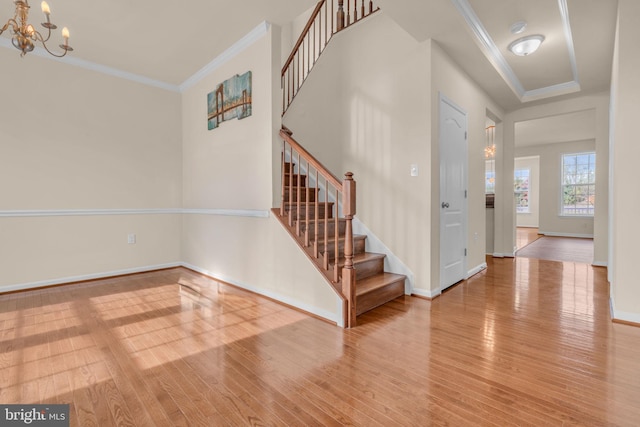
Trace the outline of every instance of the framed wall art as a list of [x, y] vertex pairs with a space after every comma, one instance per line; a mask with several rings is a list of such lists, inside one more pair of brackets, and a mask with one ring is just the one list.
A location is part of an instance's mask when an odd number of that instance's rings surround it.
[[236, 118], [242, 119], [252, 115], [252, 72], [249, 71], [241, 75], [237, 75], [217, 85], [216, 89], [207, 95], [208, 111], [208, 130], [216, 129], [222, 122]]

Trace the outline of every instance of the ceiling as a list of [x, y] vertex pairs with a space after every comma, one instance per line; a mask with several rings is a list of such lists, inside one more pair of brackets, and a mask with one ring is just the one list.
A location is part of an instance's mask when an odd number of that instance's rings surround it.
[[[610, 85], [617, 6], [617, 0], [408, 0], [401, 2], [394, 0], [378, 0], [382, 8], [419, 41], [433, 39], [502, 107], [508, 111], [519, 108], [525, 104], [546, 102], [549, 98], [575, 93], [584, 94], [608, 90]], [[508, 45], [517, 38], [540, 33], [546, 38], [539, 50], [530, 56], [517, 57], [507, 50]], [[509, 30], [512, 23], [525, 20], [528, 24], [523, 34], [513, 35]]]
[[[402, 0], [376, 0], [381, 8], [420, 42], [432, 38], [503, 108], [508, 111], [529, 103], [565, 94], [603, 91], [609, 89], [617, 0]], [[81, 60], [99, 64], [175, 86], [180, 85], [264, 21], [280, 25], [288, 23], [315, 4], [317, 0], [193, 0], [189, 2], [162, 2], [147, 0], [86, 0], [79, 2], [64, 0], [50, 0], [52, 21], [60, 26], [68, 26], [71, 32], [70, 45], [74, 47], [73, 56]], [[516, 57], [505, 49], [513, 39], [529, 34], [542, 34], [547, 38], [538, 52], [526, 57]], [[3, 21], [14, 14], [13, 0], [0, 0], [0, 15]], [[509, 26], [518, 19], [529, 22], [524, 33], [514, 36], [509, 31]], [[42, 18], [39, 5], [33, 1], [32, 17]]]
[[[70, 31], [69, 45], [74, 48], [73, 57], [176, 86], [181, 84], [264, 21], [280, 25], [288, 23], [315, 4], [317, 0], [196, 0], [175, 2], [151, 0], [85, 0], [81, 1], [59, 0], [48, 0], [51, 10], [51, 21], [60, 27], [67, 26]], [[2, 22], [13, 16], [15, 8], [12, 0], [0, 0], [0, 18]], [[40, 1], [31, 0], [30, 22], [41, 22]]]

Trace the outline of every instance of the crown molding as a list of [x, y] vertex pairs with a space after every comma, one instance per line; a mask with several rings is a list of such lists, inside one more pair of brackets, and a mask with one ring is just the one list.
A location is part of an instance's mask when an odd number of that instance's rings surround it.
[[580, 90], [577, 69], [577, 64], [569, 16], [567, 0], [558, 0], [558, 5], [563, 24], [563, 29], [567, 47], [569, 59], [572, 70], [572, 81], [526, 91], [523, 85], [500, 51], [471, 6], [468, 0], [451, 0], [477, 39], [485, 55], [494, 67], [521, 102], [527, 102], [560, 95], [576, 92]]
[[270, 26], [268, 22], [264, 21], [252, 30], [218, 56], [212, 61], [182, 83], [179, 87], [179, 91], [183, 92], [192, 87], [212, 72], [240, 53], [268, 33]]
[[[40, 47], [36, 47], [29, 55], [34, 55], [39, 57], [74, 66], [88, 70], [154, 87], [172, 92], [183, 92], [197, 83], [214, 70], [221, 66], [265, 35], [268, 31], [270, 27], [270, 23], [264, 21], [257, 26], [208, 64], [186, 80], [182, 84], [178, 85], [171, 84], [133, 73], [90, 61], [85, 60], [69, 55], [62, 58], [55, 57], [51, 55], [44, 49]], [[16, 50], [15, 48], [7, 37], [0, 37], [0, 47]]]

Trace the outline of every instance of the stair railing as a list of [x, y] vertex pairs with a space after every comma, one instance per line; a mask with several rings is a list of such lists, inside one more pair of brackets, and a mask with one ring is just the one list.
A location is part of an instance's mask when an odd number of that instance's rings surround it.
[[[344, 315], [346, 328], [355, 326], [356, 316], [356, 300], [355, 271], [353, 263], [354, 247], [352, 221], [356, 211], [356, 183], [351, 172], [347, 172], [342, 182], [301, 146], [292, 136], [291, 130], [284, 128], [279, 132], [283, 140], [282, 165], [282, 179], [280, 216], [286, 217], [290, 228], [294, 228], [300, 243], [306, 248], [311, 247], [314, 258], [322, 258], [323, 268], [328, 271], [333, 268], [333, 281], [335, 285], [340, 284], [342, 293], [347, 302]], [[340, 269], [339, 233], [340, 229], [340, 207], [345, 224], [344, 249], [344, 267]], [[329, 246], [330, 228], [333, 224], [333, 260], [330, 256]], [[315, 189], [301, 183], [306, 179], [314, 179]], [[313, 224], [313, 245], [311, 241], [311, 224]], [[320, 235], [324, 236], [323, 240], [318, 239]], [[311, 219], [310, 211], [314, 211]], [[313, 197], [311, 191], [316, 192]], [[304, 170], [305, 174], [300, 173]]]
[[283, 67], [281, 75], [281, 82], [283, 95], [282, 106], [282, 115], [286, 112], [308, 75], [333, 35], [373, 13], [378, 11], [380, 7], [374, 7], [372, 0], [346, 0], [346, 13], [344, 6], [345, 0], [320, 0], [315, 8]]

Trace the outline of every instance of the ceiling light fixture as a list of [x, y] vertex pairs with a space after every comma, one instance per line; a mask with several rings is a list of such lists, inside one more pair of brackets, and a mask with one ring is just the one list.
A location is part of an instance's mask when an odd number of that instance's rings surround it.
[[535, 52], [540, 46], [545, 39], [545, 37], [541, 35], [533, 35], [518, 39], [511, 43], [508, 48], [511, 52], [518, 56], [526, 56], [531, 54]]
[[9, 19], [6, 23], [0, 30], [0, 34], [4, 33], [7, 29], [11, 30], [13, 46], [21, 51], [21, 57], [32, 51], [36, 42], [40, 42], [46, 51], [50, 54], [56, 57], [64, 57], [68, 52], [74, 50], [68, 45], [69, 31], [65, 26], [62, 30], [62, 35], [65, 43], [58, 46], [64, 51], [60, 54], [52, 52], [46, 45], [51, 35], [51, 30], [55, 30], [57, 26], [50, 22], [50, 8], [46, 1], [41, 2], [42, 11], [46, 17], [46, 22], [40, 24], [47, 29], [46, 38], [30, 24], [28, 24], [29, 7], [28, 0], [15, 0], [15, 14], [13, 18]]

